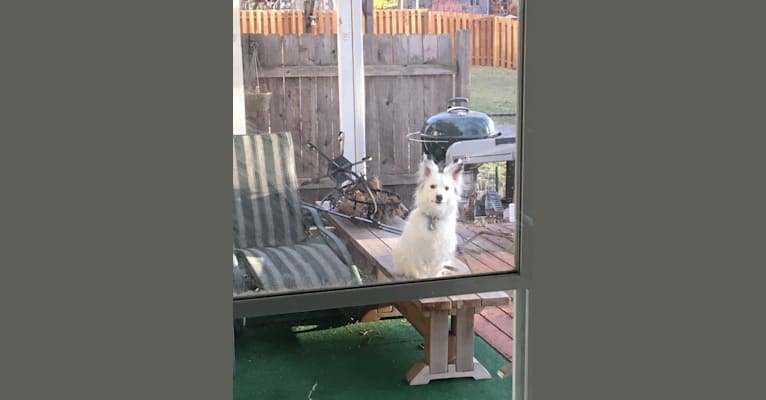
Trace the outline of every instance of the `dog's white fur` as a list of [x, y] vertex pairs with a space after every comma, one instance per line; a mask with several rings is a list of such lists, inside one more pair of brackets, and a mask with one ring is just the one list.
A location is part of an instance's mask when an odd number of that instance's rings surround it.
[[[393, 255], [395, 274], [408, 278], [420, 279], [439, 276], [445, 273], [444, 267], [451, 262], [456, 252], [457, 240], [456, 228], [458, 212], [458, 202], [462, 189], [462, 178], [460, 162], [453, 163], [444, 168], [444, 172], [440, 172], [437, 165], [431, 160], [425, 160], [421, 163], [418, 179], [418, 184], [415, 194], [415, 207], [410, 213], [404, 226], [402, 235], [393, 247]], [[437, 196], [441, 196], [441, 201], [437, 203]]]

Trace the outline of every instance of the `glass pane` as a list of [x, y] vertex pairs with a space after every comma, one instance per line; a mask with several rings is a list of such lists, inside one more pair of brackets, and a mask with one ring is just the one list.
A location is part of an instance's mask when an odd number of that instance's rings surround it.
[[[517, 1], [378, 0], [372, 1], [274, 1], [236, 0], [235, 35], [241, 35], [239, 56], [235, 50], [235, 103], [241, 100], [241, 111], [235, 106], [235, 121], [246, 121], [246, 134], [233, 136], [234, 300], [299, 292], [516, 272], [515, 173], [519, 51]], [[510, 384], [515, 347], [524, 343], [523, 328], [514, 336], [518, 321], [524, 321], [524, 299], [509, 291], [407, 300], [385, 304], [236, 319], [234, 398], [321, 398], [354, 399], [374, 392], [373, 398], [462, 398], [507, 399], [520, 385]], [[411, 385], [426, 385], [415, 392]]]
[[[347, 10], [337, 2], [236, 0], [242, 52], [234, 59], [241, 67], [241, 92], [247, 135], [237, 135], [237, 90], [235, 70], [234, 204], [235, 298], [311, 290], [363, 286], [388, 282], [516, 272], [515, 173], [519, 36], [516, 1], [417, 1], [374, 2], [375, 9], [368, 10], [359, 3]], [[338, 18], [345, 11], [350, 18]]]

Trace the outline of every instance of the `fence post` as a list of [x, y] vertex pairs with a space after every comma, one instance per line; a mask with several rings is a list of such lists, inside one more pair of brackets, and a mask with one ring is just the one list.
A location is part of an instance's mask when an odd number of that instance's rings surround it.
[[374, 12], [374, 0], [364, 0], [363, 7], [363, 11], [365, 18], [365, 22], [366, 26], [365, 27], [366, 33], [370, 34], [374, 34], [374, 20], [373, 16]]
[[472, 47], [471, 34], [471, 30], [460, 30], [456, 32], [455, 43], [456, 65], [457, 70], [455, 78], [455, 96], [470, 98], [470, 79], [471, 57]]
[[492, 67], [499, 67], [500, 33], [500, 17], [495, 16], [493, 17], [492, 32], [492, 36], [493, 40], [492, 47]]
[[512, 48], [511, 57], [512, 57], [511, 66], [513, 69], [517, 69], [518, 55], [519, 50], [518, 31], [518, 20], [512, 20], [511, 38], [510, 39], [512, 44]]
[[233, 134], [239, 134], [241, 135], [246, 133], [246, 121], [244, 80], [243, 63], [243, 57], [241, 27], [241, 13], [239, 7], [238, 0], [233, 0], [233, 95]]

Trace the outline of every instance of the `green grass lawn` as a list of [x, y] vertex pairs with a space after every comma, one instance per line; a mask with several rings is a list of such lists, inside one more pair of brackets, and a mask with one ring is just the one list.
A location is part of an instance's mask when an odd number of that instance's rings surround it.
[[[477, 66], [471, 66], [471, 84], [470, 108], [482, 112], [516, 112], [517, 100], [517, 89], [518, 85], [517, 72], [511, 69]], [[515, 124], [516, 117], [493, 117], [498, 124]]]
[[[470, 108], [474, 110], [488, 113], [497, 112], [517, 112], [517, 100], [518, 76], [516, 71], [511, 69], [477, 66], [471, 66], [471, 83]], [[497, 191], [503, 196], [506, 168], [504, 161], [499, 163], [488, 163], [481, 166], [477, 180], [480, 189], [487, 187]], [[492, 117], [500, 130], [503, 125], [516, 125], [516, 117]], [[499, 178], [499, 187], [495, 188], [495, 177], [496, 171]]]

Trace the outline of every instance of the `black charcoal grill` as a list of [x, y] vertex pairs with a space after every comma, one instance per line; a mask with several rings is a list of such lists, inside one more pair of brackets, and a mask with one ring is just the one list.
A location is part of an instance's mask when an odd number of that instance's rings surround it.
[[425, 122], [420, 132], [408, 133], [408, 139], [422, 143], [422, 151], [438, 164], [444, 167], [448, 148], [453, 144], [459, 141], [494, 138], [499, 135], [493, 120], [485, 113], [471, 110], [466, 106], [456, 106], [457, 103], [468, 103], [468, 99], [464, 97], [458, 97], [447, 100], [447, 110], [429, 117]]
[[[447, 109], [428, 118], [423, 125], [421, 131], [407, 134], [408, 140], [421, 143], [423, 153], [442, 168], [446, 165], [455, 162], [460, 158], [463, 162], [463, 198], [461, 202], [461, 210], [470, 199], [475, 199], [478, 169], [483, 163], [515, 160], [515, 136], [503, 134], [497, 130], [494, 122], [488, 114], [468, 109], [468, 99], [464, 97], [456, 97], [447, 100]], [[464, 103], [466, 106], [458, 106], [457, 103]]]

